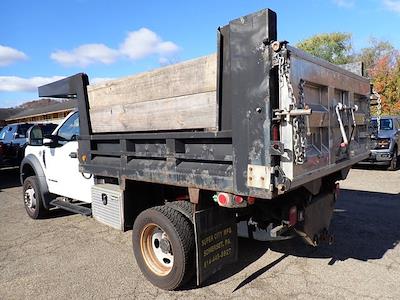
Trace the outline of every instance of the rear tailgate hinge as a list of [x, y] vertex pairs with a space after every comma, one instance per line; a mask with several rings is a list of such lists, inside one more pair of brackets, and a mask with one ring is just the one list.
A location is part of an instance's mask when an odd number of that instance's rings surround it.
[[277, 188], [278, 194], [282, 194], [286, 192], [290, 189], [291, 183], [290, 179], [286, 177], [285, 173], [284, 172], [280, 166], [276, 166], [274, 167], [273, 168], [273, 182], [276, 188]]
[[251, 187], [260, 188], [272, 191], [275, 187], [279, 194], [283, 194], [289, 190], [291, 185], [291, 181], [287, 178], [280, 166], [270, 167], [258, 165], [250, 165], [249, 163], [247, 173], [247, 186]]
[[270, 154], [274, 156], [279, 156], [284, 155], [284, 144], [282, 142], [278, 141], [271, 140], [270, 143]]
[[273, 121], [279, 122], [283, 126], [287, 126], [284, 121], [292, 127], [293, 143], [287, 148], [294, 152], [294, 162], [299, 165], [303, 164], [306, 160], [307, 137], [311, 135], [309, 118], [312, 113], [311, 109], [305, 102], [305, 96], [304, 92], [306, 84], [306, 80], [300, 79], [298, 86], [298, 98], [294, 94], [295, 89], [291, 81], [291, 65], [290, 52], [287, 48], [286, 43], [274, 42], [270, 44], [273, 51], [272, 64], [278, 68], [279, 87], [280, 91], [279, 98], [279, 109], [275, 109], [273, 112]]

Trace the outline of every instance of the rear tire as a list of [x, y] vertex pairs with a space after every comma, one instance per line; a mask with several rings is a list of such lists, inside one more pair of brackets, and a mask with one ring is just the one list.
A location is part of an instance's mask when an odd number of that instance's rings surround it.
[[174, 290], [181, 286], [191, 279], [194, 274], [194, 255], [195, 251], [194, 234], [194, 229], [192, 224], [184, 215], [168, 206], [158, 206], [146, 210], [139, 214], [134, 223], [132, 235], [133, 249], [136, 260], [144, 276], [154, 285], [162, 289], [169, 290]]
[[395, 146], [393, 152], [393, 156], [391, 160], [389, 165], [388, 170], [393, 171], [397, 170], [398, 168], [398, 161], [397, 150], [397, 146]]
[[23, 188], [23, 192], [24, 206], [28, 215], [33, 219], [37, 219], [45, 217], [47, 215], [48, 211], [43, 204], [41, 193], [39, 186], [38, 181], [36, 176], [29, 176], [24, 181]]

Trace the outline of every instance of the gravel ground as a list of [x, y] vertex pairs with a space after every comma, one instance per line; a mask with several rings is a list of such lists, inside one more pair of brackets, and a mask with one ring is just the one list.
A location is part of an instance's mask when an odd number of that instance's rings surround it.
[[333, 246], [323, 245], [317, 248], [307, 247], [299, 240], [276, 243], [263, 243], [239, 239], [239, 261], [210, 278], [203, 286], [198, 288], [192, 283], [181, 291], [167, 292], [153, 287], [141, 274], [134, 259], [131, 247], [131, 231], [122, 233], [99, 223], [90, 218], [54, 211], [49, 219], [34, 221], [26, 215], [22, 202], [17, 169], [0, 170], [0, 299], [91, 299], [129, 298], [140, 299], [176, 299], [180, 298], [193, 299], [201, 298], [218, 299], [230, 298], [297, 299], [358, 299], [362, 298], [383, 299], [400, 299], [400, 221], [400, 171], [392, 172], [382, 170], [352, 169], [348, 179], [341, 184], [342, 188], [330, 230], [335, 234], [335, 242]]

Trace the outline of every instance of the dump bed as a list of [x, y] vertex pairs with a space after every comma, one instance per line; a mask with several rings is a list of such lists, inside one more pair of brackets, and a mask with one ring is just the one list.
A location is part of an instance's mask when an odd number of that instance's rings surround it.
[[81, 135], [79, 142], [79, 157], [82, 171], [101, 176], [116, 177], [122, 181], [126, 179], [218, 191], [269, 199], [317, 179], [347, 168], [369, 156], [368, 132], [370, 83], [367, 79], [281, 43], [277, 43], [276, 14], [268, 9], [236, 20], [218, 29], [218, 52], [213, 55], [98, 85], [90, 85], [84, 73], [39, 88], [40, 96], [64, 97], [69, 95], [79, 99]]
[[100, 84], [88, 86], [89, 112], [93, 133], [172, 130], [193, 129], [202, 129], [217, 130], [217, 107], [216, 86], [217, 56], [214, 54], [207, 56], [124, 78], [113, 80]]

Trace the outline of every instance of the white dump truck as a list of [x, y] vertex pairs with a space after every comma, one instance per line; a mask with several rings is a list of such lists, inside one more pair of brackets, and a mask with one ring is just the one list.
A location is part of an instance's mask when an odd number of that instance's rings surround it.
[[232, 21], [217, 30], [217, 54], [168, 66], [144, 73], [91, 86], [87, 74], [78, 74], [38, 88], [40, 97], [77, 98], [78, 108], [54, 132], [50, 138], [44, 139], [38, 126], [31, 129], [25, 158], [21, 165], [21, 178], [24, 188], [24, 203], [29, 216], [35, 219], [46, 215], [51, 207], [57, 207], [86, 215], [120, 230], [132, 230], [133, 251], [140, 269], [151, 283], [163, 289], [176, 289], [195, 276], [199, 284], [226, 264], [237, 260], [237, 236], [264, 241], [282, 240], [297, 236], [314, 245], [330, 238], [329, 226], [336, 200], [337, 181], [345, 179], [351, 166], [369, 156], [370, 84], [368, 79], [305, 53], [278, 40], [276, 13], [267, 9]]

